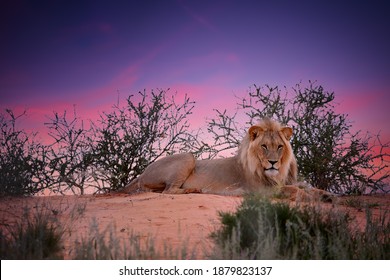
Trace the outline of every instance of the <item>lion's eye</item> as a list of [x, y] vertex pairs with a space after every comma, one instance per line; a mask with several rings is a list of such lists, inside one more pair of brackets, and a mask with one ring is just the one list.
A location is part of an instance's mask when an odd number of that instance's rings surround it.
[[267, 150], [268, 149], [266, 145], [265, 146], [264, 144], [260, 146], [265, 150]]
[[278, 148], [278, 150], [281, 150], [283, 147], [283, 145], [279, 145]]

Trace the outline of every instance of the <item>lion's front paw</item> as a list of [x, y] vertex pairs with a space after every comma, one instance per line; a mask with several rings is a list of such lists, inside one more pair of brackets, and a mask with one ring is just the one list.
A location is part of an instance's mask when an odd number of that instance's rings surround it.
[[202, 193], [202, 190], [197, 188], [188, 188], [190, 189], [185, 189], [184, 192], [185, 194], [194, 193]]
[[296, 185], [289, 185], [281, 187], [278, 194], [280, 196], [283, 198], [289, 198], [293, 201], [303, 201], [308, 202], [313, 201], [330, 202], [334, 202], [336, 197], [336, 196], [329, 192], [311, 187], [301, 187], [303, 186], [298, 184]]
[[321, 202], [326, 202], [328, 203], [335, 202], [336, 196], [334, 194], [324, 191], [319, 191], [319, 198]]

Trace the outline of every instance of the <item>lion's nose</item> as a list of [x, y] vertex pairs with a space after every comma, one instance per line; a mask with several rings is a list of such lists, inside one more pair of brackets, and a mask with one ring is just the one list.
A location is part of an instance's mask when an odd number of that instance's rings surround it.
[[277, 161], [269, 160], [269, 162], [272, 166], [277, 163]]

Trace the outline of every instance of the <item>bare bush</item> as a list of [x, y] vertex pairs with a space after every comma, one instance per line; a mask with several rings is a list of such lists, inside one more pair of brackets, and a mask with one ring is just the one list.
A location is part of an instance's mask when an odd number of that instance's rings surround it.
[[47, 164], [48, 168], [46, 172], [46, 187], [56, 193], [62, 193], [84, 194], [87, 188], [96, 186], [92, 175], [93, 163], [92, 150], [93, 141], [91, 131], [84, 126], [84, 122], [79, 118], [74, 110], [73, 115], [69, 118], [66, 111], [61, 114], [54, 112], [52, 117], [45, 124], [49, 129], [49, 135], [54, 141], [48, 146], [47, 153]]
[[164, 90], [153, 91], [149, 93], [145, 91], [127, 97], [125, 105], [115, 104], [109, 112], [101, 113], [99, 120], [95, 122], [90, 121], [87, 127], [74, 111], [73, 116], [69, 116], [66, 111], [61, 114], [55, 112], [45, 124], [49, 130], [49, 135], [53, 141], [48, 145], [39, 144], [35, 139], [36, 133], [30, 133], [17, 129], [16, 122], [26, 113], [16, 116], [10, 109], [0, 116], [0, 194], [29, 195], [48, 189], [54, 192], [81, 194], [95, 192], [104, 193], [122, 188], [144, 171], [149, 164], [166, 155], [183, 152], [191, 152], [198, 158], [212, 158], [236, 150], [248, 126], [265, 117], [273, 118], [293, 127], [294, 133], [292, 144], [299, 166], [299, 171], [302, 178], [318, 188], [339, 193], [360, 193], [384, 191], [388, 183], [389, 143], [382, 143], [380, 135], [352, 131], [352, 125], [345, 114], [340, 114], [335, 111], [334, 93], [325, 91], [322, 87], [310, 82], [308, 87], [302, 87], [299, 83], [290, 91], [285, 87], [283, 91], [276, 87], [259, 87], [254, 85], [244, 97], [239, 97], [237, 110], [232, 113], [222, 110], [215, 110], [216, 116], [208, 120], [207, 130], [191, 131], [188, 116], [192, 114], [194, 103], [185, 95], [179, 102], [177, 95]]
[[316, 187], [338, 193], [358, 193], [384, 191], [388, 181], [389, 143], [381, 143], [379, 135], [374, 136], [369, 133], [365, 134], [359, 132], [352, 133], [352, 126], [346, 114], [335, 113], [335, 93], [324, 91], [323, 87], [310, 82], [308, 87], [302, 88], [300, 84], [295, 86], [292, 93], [285, 88], [284, 93], [277, 87], [271, 87], [267, 85], [263, 87], [254, 86], [247, 95], [238, 99], [238, 107], [236, 112], [232, 113], [217, 111], [217, 116], [208, 122], [208, 130], [214, 137], [213, 149], [217, 151], [227, 150], [238, 147], [239, 135], [243, 135], [244, 127], [238, 120], [244, 117], [246, 126], [256, 123], [260, 118], [268, 117], [276, 119], [293, 127], [294, 133], [292, 140], [292, 146], [298, 162], [300, 175]]
[[36, 132], [31, 134], [17, 127], [18, 120], [26, 115], [26, 111], [19, 115], [15, 115], [12, 110], [5, 109], [5, 113], [0, 114], [0, 195], [31, 195], [42, 191], [45, 187], [42, 183], [41, 179], [44, 175], [45, 165], [45, 147], [40, 144], [35, 141]]
[[189, 136], [189, 123], [187, 118], [192, 112], [194, 104], [186, 95], [181, 103], [175, 100], [177, 96], [161, 89], [158, 93], [153, 91], [149, 94], [144, 91], [135, 96], [131, 95], [127, 98], [125, 106], [116, 105], [111, 112], [101, 114], [99, 122], [93, 126], [93, 132], [95, 139], [93, 150], [95, 180], [99, 183], [99, 190], [103, 192], [122, 188], [139, 175], [151, 163], [163, 156], [182, 151]]

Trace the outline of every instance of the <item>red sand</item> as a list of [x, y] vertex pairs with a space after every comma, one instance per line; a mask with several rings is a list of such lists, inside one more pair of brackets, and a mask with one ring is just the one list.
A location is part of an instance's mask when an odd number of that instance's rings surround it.
[[[101, 231], [112, 225], [118, 238], [127, 238], [131, 233], [144, 239], [151, 237], [154, 241], [156, 249], [161, 249], [164, 245], [170, 247], [174, 250], [178, 250], [185, 244], [188, 250], [195, 251], [195, 258], [205, 258], [204, 254], [211, 249], [212, 242], [209, 236], [220, 224], [218, 212], [234, 211], [241, 201], [241, 197], [224, 196], [200, 194], [170, 195], [151, 193], [143, 193], [136, 195], [73, 196], [55, 197], [13, 198], [0, 198], [0, 227], [13, 226], [17, 220], [22, 217], [23, 207], [28, 207], [33, 214], [36, 209], [45, 209], [58, 218], [69, 230], [65, 235], [65, 255], [68, 259], [72, 253], [76, 240], [86, 236], [90, 233], [92, 222], [95, 218]], [[379, 216], [381, 209], [390, 210], [390, 195], [377, 195], [375, 196], [347, 197], [340, 198], [337, 204], [346, 204], [347, 200], [357, 199], [359, 204], [368, 204], [372, 206], [374, 216]], [[355, 207], [340, 206], [340, 211], [349, 211], [352, 216], [356, 217], [356, 221], [360, 227], [364, 227], [365, 213], [355, 205]], [[71, 213], [75, 214], [79, 212], [83, 214], [72, 219]], [[332, 204], [327, 203], [327, 208]]]

